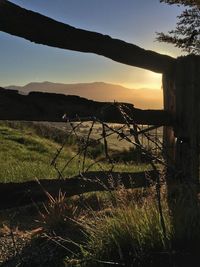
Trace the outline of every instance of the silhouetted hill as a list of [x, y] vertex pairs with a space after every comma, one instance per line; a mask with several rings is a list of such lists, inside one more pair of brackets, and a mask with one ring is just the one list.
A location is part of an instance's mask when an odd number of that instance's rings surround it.
[[92, 99], [98, 101], [106, 101], [110, 102], [115, 101], [133, 103], [135, 107], [147, 109], [147, 108], [156, 109], [162, 109], [162, 90], [146, 89], [129, 89], [125, 87], [118, 85], [111, 84], [100, 82], [88, 83], [66, 84], [47, 82], [33, 82], [23, 86], [9, 86], [5, 88], [10, 89], [18, 90], [23, 93], [28, 93], [32, 91], [36, 91], [56, 93], [68, 95], [77, 95], [88, 99]]

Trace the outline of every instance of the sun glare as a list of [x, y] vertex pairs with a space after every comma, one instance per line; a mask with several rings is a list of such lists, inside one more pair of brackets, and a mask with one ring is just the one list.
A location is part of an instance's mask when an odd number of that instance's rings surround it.
[[150, 71], [144, 71], [143, 69], [143, 73], [137, 73], [140, 75], [133, 75], [132, 78], [133, 76], [132, 82], [130, 79], [128, 82], [124, 82], [120, 83], [121, 85], [131, 89], [138, 89], [142, 88], [155, 89], [161, 89], [162, 81], [162, 74], [155, 73]]
[[162, 74], [157, 73], [149, 71], [147, 73], [147, 80], [150, 80], [148, 81], [151, 86], [152, 88], [152, 86], [156, 89], [158, 88], [159, 89], [161, 88], [162, 80]]

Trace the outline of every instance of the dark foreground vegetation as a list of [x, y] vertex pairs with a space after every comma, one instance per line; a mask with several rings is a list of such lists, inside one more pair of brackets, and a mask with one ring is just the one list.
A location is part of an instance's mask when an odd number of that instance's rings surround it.
[[[198, 266], [200, 238], [200, 212], [199, 203], [194, 204], [191, 196], [195, 194], [196, 188], [186, 188], [182, 184], [176, 189], [176, 198], [173, 204], [173, 195], [171, 201], [176, 212], [172, 214], [168, 207], [166, 187], [163, 181], [158, 194], [158, 187], [154, 183], [147, 189], [126, 189], [120, 184], [120, 180], [114, 191], [82, 194], [74, 197], [69, 197], [61, 190], [54, 196], [43, 188], [48, 200], [44, 203], [33, 203], [28, 206], [0, 212], [0, 266], [113, 266]], [[66, 141], [66, 148], [60, 156], [60, 167], [77, 152], [76, 138], [72, 136], [66, 136], [66, 130], [48, 125], [33, 123], [19, 123], [5, 122], [0, 125], [1, 165], [1, 170], [0, 174], [1, 182], [15, 181], [15, 182], [38, 178], [56, 178], [58, 174], [55, 168], [49, 164], [60, 146]], [[148, 170], [150, 167], [145, 163], [138, 165], [129, 159], [134, 155], [133, 151], [122, 147], [120, 151], [110, 151], [115, 158], [115, 168], [122, 171]], [[98, 144], [94, 150], [99, 152], [87, 154], [86, 165], [95, 159], [102, 157], [102, 144]], [[64, 174], [69, 177], [77, 172], [79, 161], [77, 160], [69, 166]], [[102, 166], [109, 169], [110, 165], [104, 160]], [[162, 208], [162, 215], [159, 211], [160, 203]], [[178, 230], [175, 226], [180, 222]]]
[[[182, 210], [177, 211], [176, 218], [172, 218], [166, 202], [165, 187], [162, 188], [162, 199], [163, 215], [166, 231], [164, 234], [157, 205], [157, 199], [155, 187], [145, 190], [127, 190], [119, 186], [114, 193], [92, 193], [70, 198], [66, 198], [65, 194], [60, 191], [57, 197], [53, 197], [49, 194], [49, 201], [44, 204], [30, 206], [25, 208], [14, 210], [1, 214], [2, 225], [1, 230], [1, 256], [6, 255], [10, 257], [4, 259], [4, 266], [110, 266], [114, 265], [123, 266], [197, 266], [196, 263], [199, 259], [200, 221], [200, 209], [195, 210], [191, 203], [190, 208], [186, 211], [187, 217], [183, 217]], [[189, 201], [189, 197], [184, 196], [180, 194], [179, 203], [184, 210], [185, 201]], [[176, 230], [176, 235], [173, 225], [174, 220], [179, 220], [183, 220], [180, 229]], [[9, 242], [10, 246], [5, 254], [6, 246]]]

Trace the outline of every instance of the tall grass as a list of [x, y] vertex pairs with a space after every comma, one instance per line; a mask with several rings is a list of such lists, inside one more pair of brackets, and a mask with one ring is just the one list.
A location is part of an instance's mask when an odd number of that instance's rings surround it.
[[152, 255], [163, 253], [167, 253], [170, 246], [170, 242], [172, 238], [172, 228], [168, 208], [165, 201], [163, 204], [163, 211], [166, 229], [166, 236], [164, 235], [162, 226], [160, 220], [160, 215], [158, 211], [156, 199], [149, 197], [141, 203], [134, 203], [133, 201], [129, 201], [130, 197], [130, 193], [127, 202], [127, 193], [124, 198], [124, 189], [122, 194], [119, 190], [116, 198], [115, 205], [111, 208], [109, 212], [101, 213], [99, 215], [95, 214], [94, 218], [86, 225], [87, 239], [86, 254], [91, 260], [90, 265], [87, 261], [87, 266], [93, 266], [105, 262], [110, 262], [124, 264], [127, 266], [138, 266], [141, 264], [150, 263]]
[[186, 188], [181, 188], [180, 184], [179, 194], [173, 204], [173, 213], [169, 209], [165, 193], [162, 193], [162, 206], [164, 222], [165, 222], [166, 233], [164, 233], [161, 221], [156, 195], [153, 188], [147, 193], [139, 195], [133, 190], [128, 191], [122, 188], [117, 191], [114, 196], [115, 202], [112, 195], [109, 206], [107, 198], [106, 203], [108, 208], [103, 207], [101, 211], [90, 214], [88, 221], [85, 225], [86, 237], [86, 245], [82, 251], [84, 266], [103, 266], [117, 264], [120, 266], [168, 266], [194, 266], [195, 261], [200, 259], [199, 255], [200, 249], [200, 207], [198, 201], [195, 204], [190, 194], [194, 193], [194, 189], [185, 191]]

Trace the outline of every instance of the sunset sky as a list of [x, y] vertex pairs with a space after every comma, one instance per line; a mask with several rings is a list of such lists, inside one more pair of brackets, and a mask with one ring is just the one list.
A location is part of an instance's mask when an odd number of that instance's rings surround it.
[[[0, 86], [17, 85], [24, 85], [30, 82], [37, 82], [46, 81], [66, 83], [75, 83], [100, 81], [122, 85], [131, 88], [153, 88], [160, 89], [161, 85], [161, 75], [144, 70], [120, 64], [100, 56], [75, 52], [53, 48], [41, 45], [37, 45], [23, 39], [0, 32]], [[176, 23], [176, 16], [181, 13], [181, 8], [177, 6], [169, 6], [165, 4], [161, 4], [158, 0], [55, 0], [12, 0], [11, 2], [53, 18], [57, 20], [76, 27], [98, 32], [133, 43], [147, 49], [170, 55], [176, 57], [182, 53], [171, 45], [155, 42], [156, 32], [164, 31], [165, 32], [173, 28]]]

